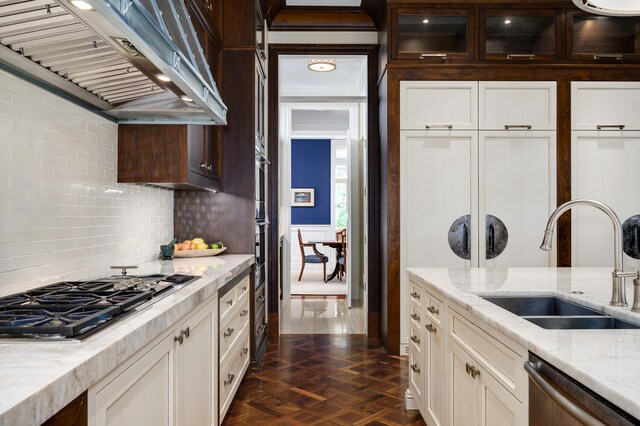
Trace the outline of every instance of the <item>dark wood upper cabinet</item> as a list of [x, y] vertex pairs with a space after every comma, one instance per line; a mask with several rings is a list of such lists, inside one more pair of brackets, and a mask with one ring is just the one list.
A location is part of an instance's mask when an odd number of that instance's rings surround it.
[[260, 6], [258, 0], [256, 0], [256, 13], [255, 20], [256, 42], [256, 50], [259, 60], [264, 64], [267, 57], [266, 52], [266, 26], [262, 11]]
[[204, 189], [221, 190], [221, 172], [219, 147], [209, 134], [208, 129], [216, 129], [216, 126], [182, 125], [119, 125], [118, 130], [118, 182], [150, 184], [177, 189]]
[[399, 8], [392, 11], [392, 59], [426, 60], [430, 62], [463, 61], [469, 61], [474, 59], [474, 11], [470, 8], [444, 9], [435, 9]]
[[262, 66], [262, 61], [258, 59], [256, 60], [255, 75], [255, 129], [256, 147], [264, 153], [266, 149], [265, 120], [265, 109], [266, 101], [265, 97], [266, 89], [266, 78]]
[[562, 53], [562, 10], [558, 9], [480, 9], [479, 16], [479, 46], [480, 60], [540, 61], [553, 61], [561, 59]]
[[603, 62], [611, 62], [636, 61], [640, 60], [640, 17], [620, 17], [600, 16], [579, 12], [567, 12], [567, 47], [568, 59], [580, 61]]

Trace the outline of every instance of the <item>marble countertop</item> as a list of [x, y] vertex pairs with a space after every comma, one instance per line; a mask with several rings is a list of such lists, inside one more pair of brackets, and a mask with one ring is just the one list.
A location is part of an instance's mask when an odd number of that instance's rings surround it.
[[[176, 259], [172, 261], [153, 261], [140, 265], [139, 269], [129, 272], [140, 275], [158, 273], [169, 275], [176, 273], [198, 275], [203, 277], [150, 306], [80, 342], [56, 342], [46, 341], [0, 342], [0, 425], [39, 425], [101, 379], [158, 336], [213, 295], [231, 279], [254, 263], [254, 255], [221, 255], [214, 257]], [[113, 272], [105, 271], [105, 277]]]
[[[629, 308], [618, 308], [609, 306], [611, 295], [611, 268], [539, 268], [477, 269], [459, 270], [440, 268], [411, 268], [407, 271], [413, 279], [440, 293], [497, 330], [555, 366], [584, 385], [640, 420], [640, 329], [600, 330], [549, 330], [541, 328], [479, 297], [479, 295], [552, 295], [584, 305], [628, 321], [640, 324], [640, 314], [632, 313]], [[627, 298], [630, 304], [633, 298], [633, 287], [629, 279], [627, 285]]]

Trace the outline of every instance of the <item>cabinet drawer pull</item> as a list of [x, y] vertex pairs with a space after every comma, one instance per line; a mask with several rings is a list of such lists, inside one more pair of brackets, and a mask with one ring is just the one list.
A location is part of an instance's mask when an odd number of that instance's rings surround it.
[[235, 377], [235, 375], [233, 374], [228, 374], [227, 379], [225, 379], [223, 383], [224, 385], [225, 386], [230, 385], [233, 381]]
[[420, 340], [417, 336], [413, 336], [413, 334], [410, 338], [412, 342], [414, 342], [416, 344], [420, 344]]
[[597, 125], [597, 128], [598, 130], [610, 128], [615, 128], [621, 130], [622, 130], [627, 126], [623, 125]]
[[241, 311], [240, 316], [241, 317], [243, 317], [247, 315], [248, 314], [248, 310], [245, 309]]
[[261, 333], [265, 331], [266, 327], [266, 325], [262, 324], [261, 325], [257, 327], [258, 332]]
[[228, 337], [232, 335], [234, 331], [234, 328], [232, 328], [228, 327], [227, 330], [223, 334], [224, 337]]
[[174, 336], [174, 342], [176, 342], [176, 341], [181, 345], [183, 343], [184, 339], [182, 332], [179, 336]]
[[204, 163], [200, 163], [200, 168], [202, 169], [206, 169], [207, 165], [207, 164], [203, 162]]
[[427, 307], [427, 310], [432, 314], [437, 315], [439, 314], [439, 310], [434, 306], [429, 306], [431, 307]]
[[411, 318], [416, 321], [420, 321], [420, 316], [418, 314], [414, 313], [412, 315], [411, 313]]
[[262, 295], [258, 297], [257, 300], [257, 301], [261, 303], [265, 301], [265, 297]]
[[466, 370], [467, 374], [471, 375], [474, 379], [478, 376], [480, 375], [480, 371], [478, 369], [471, 365], [467, 363], [466, 364]]
[[450, 130], [453, 129], [453, 125], [449, 124], [434, 124], [430, 125], [425, 125], [425, 128], [428, 129], [432, 129], [445, 128]]
[[411, 297], [419, 300], [420, 298], [420, 297], [419, 293], [415, 292], [412, 292], [411, 295]]
[[207, 168], [208, 171], [212, 171], [212, 165], [208, 165]]
[[247, 286], [246, 285], [242, 287], [242, 290], [243, 292], [247, 290]]
[[418, 374], [420, 373], [420, 369], [418, 368], [417, 364], [411, 364], [411, 366], [410, 366], [413, 372]]
[[187, 327], [182, 333], [184, 334], [185, 338], [189, 338], [190, 336], [190, 327]]
[[428, 331], [432, 333], [436, 333], [437, 329], [436, 328], [433, 324], [426, 324], [425, 327]]
[[620, 61], [623, 59], [623, 55], [619, 54], [595, 54], [594, 56], [594, 60], [609, 60], [614, 59]]
[[529, 125], [526, 124], [522, 125], [506, 125], [503, 127], [507, 130], [514, 129], [525, 129], [530, 130], [532, 129], [532, 125]]
[[433, 54], [420, 54], [420, 59], [433, 58], [439, 58], [443, 60], [444, 62], [447, 58], [447, 54], [437, 54], [431, 53]]
[[227, 300], [227, 302], [226, 302], [228, 306], [232, 306], [233, 304], [233, 300], [229, 299], [231, 300]]
[[536, 55], [534, 54], [508, 54], [507, 57], [507, 59], [528, 59], [532, 60], [535, 59]]
[[248, 348], [246, 347], [242, 349], [241, 354], [240, 352], [241, 357], [246, 355], [248, 352]]

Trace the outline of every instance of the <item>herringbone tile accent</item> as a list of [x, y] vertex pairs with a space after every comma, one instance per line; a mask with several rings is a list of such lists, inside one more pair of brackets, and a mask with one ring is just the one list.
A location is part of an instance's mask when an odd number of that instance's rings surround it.
[[283, 335], [278, 341], [270, 344], [260, 369], [247, 376], [238, 391], [223, 424], [227, 426], [238, 425], [425, 425], [418, 411], [404, 410], [404, 392], [407, 387], [407, 358], [386, 355], [378, 340], [356, 335]]

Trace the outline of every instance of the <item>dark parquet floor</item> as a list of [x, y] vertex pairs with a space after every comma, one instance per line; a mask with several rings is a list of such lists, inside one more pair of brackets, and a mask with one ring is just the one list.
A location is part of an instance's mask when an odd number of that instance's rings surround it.
[[407, 358], [386, 355], [378, 340], [358, 335], [284, 335], [276, 342], [271, 343], [260, 368], [246, 376], [224, 421], [223, 426], [240, 425], [425, 425], [418, 411], [407, 411], [404, 407], [404, 392], [407, 387]]

